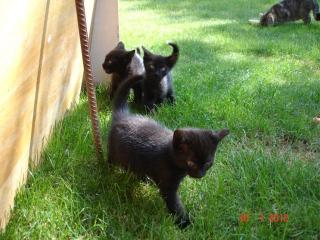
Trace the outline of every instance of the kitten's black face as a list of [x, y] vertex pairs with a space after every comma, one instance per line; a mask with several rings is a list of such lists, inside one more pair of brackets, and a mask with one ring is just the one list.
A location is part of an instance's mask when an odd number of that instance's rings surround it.
[[144, 65], [146, 70], [146, 74], [151, 77], [157, 79], [161, 80], [165, 75], [167, 75], [170, 70], [170, 68], [169, 68], [165, 58], [160, 56], [156, 56], [156, 57], [146, 59], [145, 57], [144, 60]]
[[105, 60], [102, 66], [106, 73], [110, 74], [115, 73], [121, 74], [125, 72], [133, 57], [135, 53], [135, 50], [130, 51], [126, 51], [122, 42], [118, 42], [120, 43], [111, 51], [106, 55]]
[[215, 132], [209, 130], [191, 129], [179, 129], [174, 132], [173, 141], [173, 145], [175, 153], [177, 157], [177, 165], [186, 169], [187, 173], [190, 177], [196, 178], [200, 178], [204, 176], [206, 172], [212, 165], [214, 161], [214, 158], [218, 143], [226, 136], [230, 133], [227, 129]]
[[173, 67], [177, 61], [178, 57], [178, 49], [177, 45], [171, 43], [170, 45], [173, 47], [173, 51], [171, 55], [167, 57], [156, 55], [147, 50], [146, 48], [142, 47], [144, 51], [144, 57], [143, 59], [146, 72], [146, 75], [151, 78], [156, 79], [160, 81], [163, 77], [167, 75]]

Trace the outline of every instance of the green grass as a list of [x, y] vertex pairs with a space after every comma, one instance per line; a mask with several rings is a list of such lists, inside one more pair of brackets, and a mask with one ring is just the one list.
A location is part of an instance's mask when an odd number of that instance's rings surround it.
[[[142, 44], [153, 51], [168, 55], [171, 49], [164, 43], [168, 40], [175, 40], [181, 48], [181, 56], [173, 73], [177, 99], [176, 106], [163, 106], [152, 116], [172, 129], [187, 126], [216, 129], [226, 127], [230, 128], [231, 134], [220, 146], [214, 166], [202, 180], [186, 178], [180, 190], [182, 200], [193, 217], [195, 223], [183, 232], [174, 226], [154, 185], [137, 182], [131, 175], [116, 168], [105, 172], [95, 159], [90, 122], [88, 116], [86, 98], [82, 96], [79, 106], [57, 126], [49, 144], [43, 155], [43, 163], [36, 171], [31, 171], [28, 182], [18, 194], [11, 220], [1, 239], [205, 239], [320, 239], [320, 127], [312, 124], [312, 118], [320, 112], [320, 50], [319, 23], [314, 22], [306, 27], [301, 22], [268, 28], [260, 28], [247, 25], [247, 19], [256, 17], [258, 13], [267, 9], [274, 1], [237, 0], [223, 1], [201, 0], [160, 0], [156, 1], [138, 0], [123, 0], [119, 2], [120, 10], [120, 37], [130, 49]], [[104, 102], [105, 92], [100, 90], [98, 94], [104, 146], [106, 147], [106, 140], [111, 111], [108, 103]], [[288, 214], [290, 220], [286, 223], [269, 223], [269, 215], [273, 213]], [[249, 215], [249, 223], [240, 223], [239, 216], [244, 213]], [[264, 223], [257, 220], [262, 212], [265, 218]]]

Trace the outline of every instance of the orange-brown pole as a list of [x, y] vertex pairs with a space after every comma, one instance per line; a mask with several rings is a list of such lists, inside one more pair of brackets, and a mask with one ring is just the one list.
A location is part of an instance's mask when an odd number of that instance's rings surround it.
[[89, 43], [87, 30], [85, 14], [85, 10], [83, 0], [75, 0], [77, 14], [78, 24], [80, 39], [84, 71], [86, 83], [86, 87], [89, 103], [90, 116], [92, 124], [94, 142], [96, 149], [96, 153], [99, 160], [103, 161], [103, 154], [102, 147], [100, 130], [98, 114], [97, 105], [96, 99], [95, 88], [93, 81], [92, 67], [91, 64], [89, 48]]

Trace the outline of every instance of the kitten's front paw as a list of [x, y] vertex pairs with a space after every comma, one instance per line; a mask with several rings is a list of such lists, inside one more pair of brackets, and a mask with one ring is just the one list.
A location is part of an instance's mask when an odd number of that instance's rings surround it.
[[180, 229], [184, 229], [190, 225], [191, 223], [189, 216], [185, 215], [187, 216], [182, 217], [177, 219], [175, 223], [177, 224]]
[[171, 104], [175, 104], [175, 97], [173, 96], [169, 96], [168, 99], [168, 103]]
[[151, 179], [147, 176], [139, 176], [138, 179], [143, 182], [147, 184], [151, 184], [152, 183], [152, 179]]

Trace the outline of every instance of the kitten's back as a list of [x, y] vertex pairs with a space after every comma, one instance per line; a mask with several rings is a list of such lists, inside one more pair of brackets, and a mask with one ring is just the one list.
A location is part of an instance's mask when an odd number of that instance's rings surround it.
[[129, 92], [129, 90], [135, 83], [143, 78], [142, 76], [135, 76], [122, 83], [116, 93], [113, 108], [113, 116], [111, 128], [109, 134], [109, 145], [108, 147], [109, 161], [119, 163], [126, 168], [133, 168], [134, 172], [138, 173], [142, 170], [147, 174], [155, 175], [153, 164], [157, 161], [161, 159], [163, 155], [167, 155], [168, 149], [168, 145], [172, 141], [173, 132], [152, 119], [136, 114], [131, 114], [128, 110], [127, 100]]
[[109, 147], [108, 145], [109, 162], [119, 164], [124, 168], [133, 171], [136, 175], [141, 177], [150, 176], [154, 181], [159, 182], [161, 181], [161, 172], [158, 168], [164, 165], [160, 163], [168, 160], [169, 152], [168, 146], [170, 146], [173, 135], [171, 130], [167, 129], [151, 119], [138, 115], [133, 115], [131, 116], [124, 117], [114, 122], [109, 133]]
[[119, 144], [123, 148], [131, 149], [131, 151], [138, 151], [136, 153], [151, 152], [158, 148], [164, 144], [168, 143], [172, 138], [173, 132], [155, 121], [149, 118], [139, 115], [129, 115], [118, 120], [113, 123], [111, 131], [111, 136], [113, 140]]

